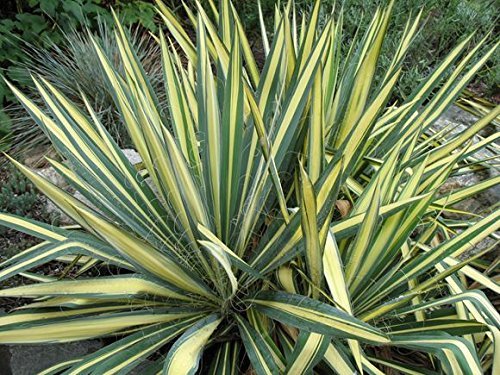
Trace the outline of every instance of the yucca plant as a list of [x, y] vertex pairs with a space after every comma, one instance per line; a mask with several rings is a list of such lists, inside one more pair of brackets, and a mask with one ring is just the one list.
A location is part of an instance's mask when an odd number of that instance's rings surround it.
[[[1, 264], [0, 279], [21, 275], [36, 282], [0, 291], [0, 296], [30, 297], [34, 301], [0, 318], [0, 343], [49, 343], [110, 336], [117, 340], [90, 355], [56, 365], [42, 373], [86, 374], [127, 373], [149, 358], [144, 374], [224, 374], [383, 373], [389, 369], [406, 373], [476, 374], [500, 371], [500, 317], [482, 290], [498, 294], [498, 283], [473, 265], [494, 246], [471, 252], [485, 237], [497, 238], [499, 210], [485, 217], [471, 216], [462, 221], [450, 221], [445, 215], [455, 203], [498, 184], [500, 176], [441, 196], [439, 190], [449, 176], [468, 171], [479, 163], [473, 154], [498, 138], [497, 134], [472, 145], [470, 139], [500, 113], [499, 106], [466, 131], [452, 137], [429, 129], [496, 49], [481, 51], [484, 41], [462, 56], [470, 37], [464, 39], [406, 102], [387, 106], [387, 101], [401, 71], [401, 62], [417, 30], [420, 15], [408, 22], [392, 61], [379, 87], [372, 85], [392, 6], [377, 11], [366, 33], [353, 44], [347, 56], [341, 56], [342, 20], [330, 19], [318, 29], [319, 0], [309, 14], [300, 17], [292, 2], [276, 9], [272, 42], [261, 18], [265, 66], [259, 69], [236, 12], [229, 0], [222, 0], [218, 8], [210, 1], [210, 11], [185, 9], [197, 35], [194, 43], [172, 11], [158, 1], [158, 10], [170, 34], [159, 35], [170, 123], [159, 110], [161, 104], [119, 22], [115, 34], [126, 77], [120, 77], [96, 41], [95, 48], [119, 112], [142, 162], [131, 166], [89, 105], [83, 112], [43, 78], [33, 79], [52, 114], [47, 115], [11, 84], [12, 90], [51, 140], [64, 161], [49, 160], [56, 170], [89, 201], [85, 204], [13, 160], [41, 191], [77, 223], [72, 228], [57, 228], [12, 215], [0, 214], [0, 223], [41, 238], [43, 242]], [[55, 259], [69, 263], [63, 274], [50, 277], [28, 271]], [[100, 269], [100, 277], [82, 277], [85, 270]], [[477, 63], [468, 63], [481, 54]]]

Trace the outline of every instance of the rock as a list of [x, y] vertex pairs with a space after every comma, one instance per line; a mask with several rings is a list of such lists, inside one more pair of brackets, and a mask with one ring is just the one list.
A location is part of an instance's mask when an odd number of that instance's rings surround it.
[[[463, 132], [479, 120], [477, 117], [462, 109], [455, 105], [453, 105], [437, 119], [432, 126], [434, 130], [439, 131], [446, 129], [450, 132], [445, 136], [448, 138], [453, 137]], [[496, 155], [485, 147], [471, 156], [480, 159], [490, 158]], [[482, 129], [479, 133], [480, 136], [487, 137], [495, 132], [495, 128], [492, 124]], [[472, 139], [473, 145], [482, 139], [475, 135]]]
[[58, 363], [83, 356], [93, 352], [101, 348], [103, 344], [98, 340], [86, 340], [88, 341], [73, 342], [61, 344], [25, 345], [12, 345], [0, 347], [0, 364], [4, 364], [0, 373], [3, 375], [33, 375]]
[[[88, 340], [84, 341], [60, 344], [26, 345], [0, 345], [0, 375], [33, 375], [58, 363], [87, 355], [92, 353], [104, 346], [102, 341], [98, 340]], [[130, 375], [139, 375], [144, 373], [154, 362], [149, 360], [145, 360], [134, 368], [130, 370]]]
[[[63, 177], [61, 177], [53, 167], [46, 167], [48, 168], [43, 168], [36, 171], [37, 173], [59, 187], [64, 189], [69, 192], [73, 193], [74, 197], [92, 208], [93, 206], [86, 197], [78, 191], [72, 192], [72, 190], [66, 182]], [[51, 201], [47, 199], [46, 209], [48, 213], [54, 213], [59, 214], [61, 225], [69, 225], [74, 224], [73, 220], [65, 214]], [[142, 159], [138, 152], [133, 149], [122, 149], [122, 152], [133, 165], [143, 162]]]
[[[36, 173], [43, 177], [52, 183], [61, 188], [67, 189], [68, 185], [63, 177], [52, 167], [47, 167], [36, 170]], [[122, 152], [133, 165], [137, 164], [142, 162], [142, 158], [140, 156], [135, 150], [131, 149], [123, 149]]]
[[[478, 118], [471, 114], [454, 105], [453, 105], [433, 124], [433, 128], [437, 131], [447, 128], [449, 131], [448, 137], [452, 137], [456, 136], [464, 131], [476, 122]], [[475, 185], [484, 180], [499, 175], [496, 167], [476, 172], [472, 172], [449, 178], [441, 187], [439, 193], [445, 195], [459, 189]], [[496, 186], [454, 205], [454, 208], [465, 211], [477, 214], [490, 208], [500, 200], [500, 186]], [[476, 159], [483, 159], [490, 158], [496, 154], [487, 149], [484, 148], [473, 155]], [[452, 218], [461, 218], [463, 216], [447, 212], [446, 216]], [[484, 128], [482, 132], [486, 137], [491, 129]], [[475, 144], [481, 139], [477, 136], [474, 136], [472, 140]]]
[[[487, 256], [492, 256], [492, 261], [497, 258], [500, 254], [500, 246], [497, 245], [497, 240], [489, 237], [486, 238], [479, 242], [475, 246], [461, 254], [459, 257], [459, 259], [465, 260], [469, 258], [486, 249], [491, 248]], [[460, 234], [463, 231], [459, 231]]]
[[[453, 208], [475, 214], [480, 214], [494, 206], [500, 199], [500, 186], [494, 186], [487, 190], [473, 196], [455, 204]], [[475, 185], [488, 178], [490, 178], [490, 174], [487, 170], [482, 172], [469, 173], [458, 176], [451, 177], [443, 184], [439, 190], [440, 195], [445, 196], [457, 190]], [[459, 219], [464, 217], [455, 213], [445, 212], [446, 217]]]
[[455, 124], [463, 129], [469, 127], [479, 119], [477, 117], [455, 105], [452, 105], [447, 109], [443, 115], [438, 118], [435, 123], [434, 126], [442, 129], [443, 128], [451, 124], [451, 125]]
[[69, 186], [68, 185], [63, 177], [52, 167], [46, 167], [48, 168], [39, 169], [35, 172], [50, 182], [57, 186], [61, 188], [66, 188]]
[[123, 154], [125, 155], [132, 165], [134, 165], [142, 162], [142, 159], [138, 152], [133, 149], [122, 149]]
[[[484, 216], [491, 212], [491, 210], [500, 200], [500, 186], [497, 185], [453, 205], [454, 209], [478, 215]], [[454, 137], [466, 130], [478, 120], [478, 118], [456, 106], [452, 106], [433, 124], [433, 128], [437, 131], [447, 128], [449, 131], [448, 137]], [[500, 172], [495, 168], [490, 168], [451, 177], [443, 184], [439, 190], [439, 194], [443, 196], [463, 188], [473, 186], [484, 180], [497, 176]], [[496, 240], [487, 236], [475, 246], [460, 256], [461, 259], [466, 259], [487, 248], [495, 245]], [[495, 152], [484, 148], [474, 154], [473, 157], [479, 160], [491, 158], [497, 156]], [[442, 215], [451, 219], [465, 220], [473, 218], [469, 215], [460, 214], [446, 211]], [[480, 133], [483, 137], [489, 136], [496, 129], [492, 124], [483, 129]], [[471, 142], [476, 143], [482, 139], [478, 136], [474, 136]], [[495, 247], [491, 253], [496, 253], [500, 250]]]
[[61, 226], [74, 224], [73, 220], [67, 215], [58, 208], [51, 200], [47, 199], [46, 202], [45, 208], [48, 213], [58, 215], [59, 221], [59, 222]]

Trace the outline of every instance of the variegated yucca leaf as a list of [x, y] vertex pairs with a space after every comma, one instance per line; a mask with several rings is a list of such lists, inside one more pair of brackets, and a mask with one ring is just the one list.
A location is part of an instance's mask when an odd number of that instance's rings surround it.
[[[342, 14], [337, 20], [317, 2], [308, 14], [299, 12], [292, 0], [276, 7], [274, 23], [259, 14], [265, 60], [258, 61], [238, 15], [230, 0], [208, 1], [207, 10], [197, 1], [193, 10], [184, 4], [188, 20], [182, 21], [164, 3], [157, 2], [158, 14], [166, 29], [155, 38], [161, 49], [165, 93], [155, 92], [122, 26], [116, 21], [115, 36], [125, 74], [118, 74], [97, 41], [93, 43], [117, 109], [143, 162], [132, 166], [90, 107], [77, 108], [43, 77], [32, 77], [47, 106], [39, 109], [22, 91], [10, 85], [15, 95], [53, 143], [61, 158], [49, 161], [62, 178], [86, 199], [77, 199], [13, 159], [13, 163], [76, 224], [62, 229], [0, 212], [0, 224], [38, 237], [42, 242], [0, 264], [0, 281], [18, 275], [33, 282], [0, 290], [0, 296], [26, 298], [28, 303], [0, 317], [0, 343], [48, 343], [111, 336], [115, 341], [94, 353], [48, 368], [43, 374], [123, 374], [145, 364], [144, 374], [248, 374], [359, 373], [382, 374], [388, 369], [410, 374], [475, 374], [500, 371], [500, 316], [486, 296], [499, 291], [497, 262], [489, 265], [480, 260], [497, 245], [500, 211], [492, 209], [488, 215], [471, 215], [453, 222], [446, 213], [460, 212], [454, 205], [499, 183], [498, 176], [444, 195], [441, 188], [448, 178], [478, 167], [493, 167], [476, 156], [481, 149], [498, 150], [495, 135], [472, 142], [476, 134], [498, 118], [500, 107], [490, 108], [469, 130], [453, 135], [432, 129], [433, 122], [451, 105], [476, 72], [496, 50], [497, 45], [485, 50], [486, 39], [470, 49], [466, 37], [404, 103], [388, 104], [407, 51], [419, 28], [420, 14], [409, 19], [387, 71], [379, 72], [378, 62], [391, 16], [392, 3], [373, 14], [369, 27], [351, 42], [347, 55], [342, 55]], [[62, 273], [49, 276], [35, 271], [53, 260], [66, 264]], [[488, 237], [491, 245], [474, 251]]]

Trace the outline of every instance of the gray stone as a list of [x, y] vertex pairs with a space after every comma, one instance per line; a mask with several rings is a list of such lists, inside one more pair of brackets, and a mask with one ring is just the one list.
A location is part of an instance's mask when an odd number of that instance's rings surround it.
[[[36, 170], [36, 173], [60, 188], [64, 189], [68, 191], [71, 189], [62, 176], [60, 176], [56, 170], [52, 167], [47, 167], [45, 168]], [[60, 224], [65, 225], [73, 224], [71, 218], [64, 213], [49, 199], [45, 199], [46, 203], [45, 205], [46, 211], [50, 214], [55, 214], [59, 216]]]
[[[487, 190], [473, 196], [460, 202], [456, 203], [453, 207], [456, 209], [475, 214], [479, 214], [487, 212], [492, 207], [500, 200], [500, 186], [493, 186]], [[451, 177], [443, 184], [439, 190], [440, 195], [445, 196], [457, 190], [475, 185], [486, 179], [491, 178], [491, 171], [486, 170], [480, 172], [463, 174], [463, 175]], [[445, 216], [459, 219], [464, 216], [452, 213], [444, 212]]]
[[94, 209], [96, 209], [90, 201], [79, 191], [75, 191], [74, 195], [73, 193], [74, 198], [75, 198], [86, 205]]
[[47, 199], [46, 202], [45, 207], [46, 211], [50, 214], [54, 214], [58, 215], [59, 219], [59, 222], [61, 226], [74, 224], [73, 220], [67, 215], [58, 208], [51, 200]]
[[[37, 168], [36, 173], [43, 177], [55, 185], [61, 188], [67, 189], [68, 185], [63, 177], [52, 167], [48, 167], [44, 168], [38, 169]], [[142, 159], [138, 152], [132, 149], [123, 149], [122, 152], [133, 165], [140, 163]]]
[[130, 163], [134, 165], [142, 162], [142, 159], [138, 152], [133, 149], [122, 149], [123, 154], [125, 155], [130, 162]]
[[35, 172], [53, 184], [61, 188], [65, 188], [68, 186], [64, 178], [52, 167], [46, 167], [48, 168], [39, 169]]
[[[40, 175], [59, 187], [62, 188], [71, 193], [72, 189], [67, 185], [64, 179], [57, 172], [52, 166], [35, 171]], [[59, 215], [61, 225], [67, 225], [74, 224], [73, 220], [65, 214], [51, 201], [47, 199], [46, 208], [47, 212], [51, 213], [55, 213]], [[133, 165], [140, 163], [142, 159], [138, 152], [133, 149], [122, 149], [122, 152]], [[87, 205], [94, 208], [92, 204], [80, 192], [76, 191], [72, 193], [75, 198]], [[153, 184], [147, 183], [151, 186]]]
[[[478, 120], [478, 118], [456, 106], [452, 105], [433, 125], [433, 129], [437, 131], [445, 129], [449, 131], [447, 138], [455, 137], [464, 131]], [[491, 168], [476, 172], [472, 172], [449, 178], [440, 189], [440, 194], [445, 195], [459, 189], [475, 185], [486, 179], [497, 176], [500, 172], [495, 168]], [[496, 186], [454, 205], [454, 208], [465, 211], [477, 214], [481, 213], [500, 201], [500, 186]], [[472, 156], [480, 160], [490, 158], [496, 155], [491, 151], [484, 148], [476, 153]], [[462, 218], [461, 215], [446, 213], [446, 216], [456, 218]], [[472, 138], [473, 144], [481, 140], [477, 135]], [[483, 129], [483, 136], [487, 136], [490, 129]]]
[[[478, 118], [463, 110], [456, 106], [451, 106], [433, 125], [434, 130], [439, 131], [447, 128], [449, 138], [457, 136], [476, 122]], [[453, 205], [453, 208], [462, 211], [483, 216], [489, 213], [492, 207], [500, 201], [500, 186], [498, 185]], [[494, 167], [478, 171], [467, 173], [449, 178], [441, 187], [439, 191], [440, 195], [444, 196], [457, 190], [475, 185], [486, 179], [497, 176], [500, 172]], [[471, 249], [461, 255], [461, 258], [466, 259], [485, 249], [495, 245], [496, 240], [488, 236]], [[473, 155], [477, 160], [481, 160], [499, 156], [495, 152], [484, 148]], [[472, 216], [446, 211], [442, 214], [450, 219], [467, 220]], [[484, 137], [491, 135], [495, 131], [495, 127], [491, 125], [484, 128], [479, 134]], [[478, 142], [482, 139], [477, 135], [472, 138], [473, 144]], [[494, 247], [493, 253], [498, 253], [499, 249]], [[498, 238], [499, 232], [492, 235]]]
[[455, 124], [463, 129], [470, 126], [475, 123], [478, 119], [477, 117], [455, 105], [451, 105], [447, 110], [436, 122], [434, 125], [440, 128], [444, 128], [446, 126], [451, 124], [451, 125]]
[[[453, 105], [435, 121], [432, 127], [435, 131], [440, 131], [446, 129], [448, 133], [445, 138], [451, 138], [456, 136], [463, 132], [479, 120], [477, 117], [462, 109], [455, 105]], [[484, 148], [472, 155], [472, 156], [479, 159], [484, 159], [498, 156], [486, 148]], [[484, 127], [479, 133], [480, 136], [485, 137], [495, 132], [495, 127], [492, 125]], [[474, 144], [480, 141], [480, 137], [476, 135], [472, 137], [472, 143]]]
[[[459, 258], [463, 260], [467, 259], [475, 255], [480, 252], [489, 248], [489, 254], [492, 254], [492, 259], [496, 259], [500, 254], [500, 246], [496, 243], [498, 243], [499, 233], [495, 233], [492, 235], [496, 238], [487, 237], [481, 241], [476, 244], [475, 246], [461, 254]], [[462, 231], [458, 231], [458, 233], [462, 233]]]
[[27, 345], [17, 345], [3, 346], [0, 352], [4, 358], [0, 358], [0, 364], [7, 359], [10, 361], [8, 367], [1, 372], [2, 375], [6, 374], [19, 375], [32, 375], [37, 373], [58, 363], [80, 357], [86, 355], [95, 351], [102, 347], [101, 341], [97, 340], [86, 340], [88, 341], [74, 342], [61, 344]]

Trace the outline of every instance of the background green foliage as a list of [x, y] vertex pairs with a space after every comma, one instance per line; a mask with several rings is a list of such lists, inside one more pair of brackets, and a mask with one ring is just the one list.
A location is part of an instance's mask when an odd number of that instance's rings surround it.
[[[1, 168], [0, 171], [0, 212], [18, 215], [24, 217], [31, 218], [54, 224], [58, 224], [58, 214], [48, 212], [41, 196], [35, 187], [18, 169], [11, 165]], [[7, 237], [7, 234], [11, 234], [15, 231], [10, 231], [3, 227], [0, 227], [0, 246]]]
[[8, 171], [9, 175], [9, 180], [3, 183], [0, 189], [0, 211], [12, 213], [17, 215], [29, 217], [30, 215], [30, 210], [37, 200], [38, 196], [32, 183], [27, 180], [17, 169], [10, 167]]
[[[151, 30], [156, 31], [153, 19], [155, 12], [154, 7], [146, 1], [128, 0], [33, 0], [3, 0], [0, 9], [0, 72], [10, 79], [22, 85], [27, 81], [25, 70], [17, 68], [28, 58], [26, 51], [29, 47], [48, 48], [63, 41], [66, 33], [75, 30], [81, 30], [85, 28], [95, 29], [99, 22], [109, 22], [113, 19], [109, 8], [113, 7], [118, 11], [125, 25], [139, 24]], [[2, 108], [11, 103], [12, 96], [2, 80], [0, 86], [0, 138], [7, 133], [9, 126], [9, 120]]]
[[[475, 33], [470, 49], [489, 32], [493, 30], [492, 42], [498, 35], [498, 28], [494, 30], [498, 16], [498, 4], [491, 0], [398, 0], [395, 3], [393, 16], [388, 35], [381, 58], [381, 68], [386, 68], [389, 64], [398, 42], [398, 37], [410, 12], [415, 15], [423, 6], [423, 27], [416, 37], [403, 66], [403, 73], [395, 93], [398, 97], [403, 98], [410, 94], [411, 90], [425, 78], [457, 43], [466, 36]], [[344, 20], [346, 36], [353, 36], [359, 23], [360, 14], [364, 14], [364, 23], [369, 22], [379, 1], [367, 0], [344, 0]], [[495, 53], [493, 58], [483, 70], [477, 76], [473, 85], [479, 86], [481, 92], [489, 96], [498, 93], [500, 78], [500, 57]]]
[[[152, 31], [157, 31], [153, 21], [155, 14], [152, 0], [3, 0], [0, 10], [0, 72], [21, 86], [27, 82], [26, 69], [18, 69], [28, 58], [26, 50], [32, 47], [48, 49], [64, 42], [66, 32], [87, 28], [97, 30], [99, 19], [107, 23], [111, 20], [111, 6], [118, 11], [125, 25], [139, 24]], [[386, 70], [409, 13], [415, 14], [424, 6], [423, 18], [425, 25], [417, 36], [404, 63], [404, 71], [394, 93], [394, 99], [400, 101], [406, 97], [415, 86], [425, 78], [451, 49], [459, 39], [475, 31], [473, 45], [489, 32], [493, 30], [492, 41], [496, 40], [499, 34], [497, 9], [499, 3], [495, 0], [396, 0], [394, 8], [394, 13], [380, 61], [380, 71]], [[345, 48], [347, 50], [362, 18], [362, 25], [367, 26], [377, 6], [385, 4], [387, 0], [322, 0], [325, 4], [333, 6], [336, 1], [335, 12], [344, 11]], [[495, 54], [491, 60], [479, 73], [472, 85], [476, 91], [489, 97], [497, 97], [499, 93], [500, 77], [500, 54]], [[258, 20], [257, 1], [246, 1], [235, 2], [258, 58], [261, 47]], [[10, 120], [3, 108], [11, 103], [12, 97], [2, 80], [0, 84], [0, 139], [10, 131]], [[265, 20], [271, 28], [276, 0], [261, 0]], [[179, 14], [180, 19], [188, 22], [180, 1], [171, 0], [165, 2]], [[313, 0], [294, 0], [300, 9], [312, 6]], [[185, 0], [192, 6], [195, 0]]]
[[[389, 64], [395, 50], [399, 36], [403, 29], [410, 13], [415, 15], [423, 7], [423, 19], [425, 24], [412, 45], [404, 64], [404, 72], [394, 94], [396, 99], [401, 99], [407, 96], [414, 87], [425, 78], [456, 44], [458, 40], [471, 33], [475, 33], [472, 46], [493, 29], [492, 41], [498, 38], [499, 33], [498, 22], [498, 1], [492, 0], [395, 0], [393, 15], [381, 59], [380, 70], [385, 70]], [[343, 46], [347, 49], [355, 34], [361, 22], [362, 28], [367, 26], [378, 6], [386, 4], [387, 0], [323, 0], [323, 4], [335, 5], [335, 10], [338, 14], [342, 8], [344, 15], [344, 32], [346, 44]], [[496, 54], [482, 71], [478, 75], [473, 85], [488, 96], [498, 95], [500, 82], [500, 55]], [[249, 33], [253, 32], [256, 37], [260, 34], [258, 15], [257, 1], [240, 1], [235, 4]], [[268, 24], [270, 30], [273, 19], [275, 0], [261, 0], [265, 20]], [[306, 9], [312, 6], [315, 0], [295, 0], [299, 8]]]
[[[33, 47], [29, 49], [30, 59], [23, 63], [22, 69], [28, 78], [28, 73], [42, 77], [60, 90], [64, 95], [77, 104], [79, 108], [84, 108], [83, 94], [101, 122], [123, 149], [128, 146], [128, 136], [120, 118], [117, 114], [112, 95], [107, 88], [105, 74], [101, 66], [91, 38], [87, 33], [75, 31], [66, 34], [61, 42], [48, 48]], [[10, 146], [8, 153], [15, 158], [24, 157], [35, 150], [46, 149], [50, 148], [50, 143], [40, 127], [35, 124], [20, 103], [15, 103], [5, 108], [5, 112], [11, 119], [10, 135], [6, 141]], [[152, 37], [144, 32], [144, 28], [132, 27], [130, 31], [131, 41], [143, 66], [156, 90], [161, 91], [163, 71], [158, 57], [160, 53], [158, 44], [153, 41]], [[97, 29], [92, 35], [101, 45], [105, 54], [112, 63], [114, 68], [123, 75], [124, 68], [116, 57], [119, 53], [119, 49], [113, 34], [112, 26], [104, 22], [99, 22]], [[28, 82], [23, 90], [40, 106], [44, 107], [44, 100], [39, 96], [33, 82]]]

